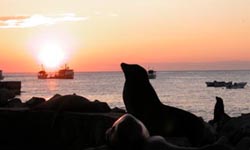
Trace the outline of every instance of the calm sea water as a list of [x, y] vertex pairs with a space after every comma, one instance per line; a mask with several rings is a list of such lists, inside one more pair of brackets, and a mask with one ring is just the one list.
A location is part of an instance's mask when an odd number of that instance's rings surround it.
[[[213, 110], [215, 102], [215, 96], [219, 96], [224, 99], [225, 111], [232, 116], [236, 116], [242, 113], [250, 113], [250, 89], [248, 84], [244, 89], [207, 88], [205, 82], [208, 81], [221, 80], [225, 81], [246, 82], [250, 83], [250, 71], [167, 71], [165, 72], [157, 72], [157, 79], [150, 81], [157, 93], [161, 101], [165, 104], [181, 108], [189, 111], [203, 117], [206, 120], [212, 119], [213, 114]], [[122, 96], [123, 85], [125, 80], [122, 72], [97, 72], [93, 73], [75, 73], [75, 79], [71, 80], [60, 80], [56, 79], [40, 80], [36, 78], [36, 74], [28, 73], [18, 73], [5, 74], [5, 80], [8, 81], [17, 80], [22, 81], [22, 93], [20, 96], [23, 102], [29, 100], [32, 96], [43, 97], [47, 99], [57, 93], [62, 95], [75, 93], [91, 100], [96, 100], [96, 99], [107, 102], [112, 107], [124, 107]]]

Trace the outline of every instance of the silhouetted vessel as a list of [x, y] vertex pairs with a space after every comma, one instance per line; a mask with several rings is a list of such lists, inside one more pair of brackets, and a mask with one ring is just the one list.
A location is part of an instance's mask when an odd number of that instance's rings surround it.
[[232, 84], [231, 80], [230, 82], [220, 81], [216, 81], [216, 80], [212, 82], [205, 82], [208, 88], [209, 87], [226, 87], [228, 85]]
[[236, 82], [234, 83], [233, 83], [226, 85], [226, 88], [229, 89], [240, 89], [244, 88], [247, 84], [247, 82]]
[[48, 77], [48, 75], [46, 71], [44, 70], [42, 70], [38, 72], [38, 79], [47, 79]]
[[212, 82], [206, 82], [207, 87], [226, 87], [228, 89], [237, 89], [244, 88], [247, 84], [247, 82], [235, 82], [229, 81], [231, 82], [220, 81], [216, 81], [216, 80]]
[[66, 64], [64, 68], [59, 70], [55, 73], [51, 75], [48, 75], [48, 74], [44, 69], [43, 67], [42, 70], [38, 72], [38, 79], [74, 79], [74, 73], [73, 69], [69, 69], [69, 68]]
[[148, 78], [151, 79], [155, 79], [156, 77], [156, 71], [151, 69], [149, 70], [148, 71]]

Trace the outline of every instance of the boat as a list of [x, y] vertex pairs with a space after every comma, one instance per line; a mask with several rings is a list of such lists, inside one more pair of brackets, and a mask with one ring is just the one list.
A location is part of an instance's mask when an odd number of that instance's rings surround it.
[[155, 79], [156, 77], [156, 71], [155, 71], [151, 69], [149, 70], [148, 71], [148, 78], [151, 79]]
[[229, 84], [225, 87], [228, 89], [240, 89], [244, 88], [247, 84], [247, 82], [234, 82], [236, 83]]
[[244, 88], [247, 84], [247, 82], [235, 82], [229, 81], [231, 82], [220, 81], [216, 81], [216, 80], [212, 82], [206, 82], [207, 87], [226, 87], [228, 89], [235, 89]]
[[46, 71], [44, 70], [42, 70], [38, 72], [38, 79], [47, 79], [48, 75]]
[[73, 79], [74, 77], [74, 70], [73, 69], [69, 69], [69, 68], [66, 64], [64, 68], [59, 70], [54, 76], [51, 76], [51, 78], [58, 79]]
[[0, 80], [3, 80], [4, 78], [4, 76], [2, 74], [2, 70], [0, 70]]
[[38, 79], [74, 79], [74, 70], [69, 68], [66, 64], [64, 68], [59, 70], [53, 74], [51, 75], [49, 75], [42, 67], [42, 70], [38, 72]]
[[216, 80], [212, 82], [205, 82], [208, 88], [209, 87], [224, 87], [233, 83], [230, 81], [231, 82], [220, 81], [216, 81]]
[[48, 75], [43, 66], [42, 64], [41, 67], [42, 68], [38, 73], [37, 77], [39, 78], [37, 79], [47, 79]]

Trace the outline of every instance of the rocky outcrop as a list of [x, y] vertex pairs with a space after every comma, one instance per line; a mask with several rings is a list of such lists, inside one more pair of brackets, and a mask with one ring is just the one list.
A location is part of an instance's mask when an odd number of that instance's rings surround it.
[[225, 124], [219, 132], [218, 131], [219, 136], [224, 136], [228, 137], [229, 140], [232, 145], [236, 146], [242, 139], [246, 138], [250, 138], [250, 114], [245, 114], [239, 117], [234, 117], [232, 118], [227, 122]]
[[94, 147], [99, 146], [105, 144], [105, 133], [108, 128], [111, 127], [115, 120], [119, 118], [123, 114], [101, 113], [74, 113], [66, 112], [59, 114], [54, 113], [56, 112], [46, 111], [0, 111], [0, 134], [1, 132], [0, 141], [0, 148], [2, 149], [6, 148], [11, 149], [41, 150], [48, 149], [73, 150], [80, 150], [84, 149], [88, 147]]
[[126, 111], [124, 109], [116, 107], [112, 108], [111, 112], [120, 113], [126, 113]]
[[[81, 150], [85, 149], [90, 150], [110, 150], [111, 148], [105, 139], [106, 134], [108, 129], [113, 126], [109, 131], [114, 133], [118, 128], [118, 125], [112, 124], [117, 120], [121, 122], [122, 119], [118, 120], [125, 112], [125, 110], [117, 108], [112, 109], [105, 103], [97, 100], [91, 101], [81, 96], [75, 95], [66, 95], [62, 96], [58, 94], [55, 95], [46, 102], [44, 98], [34, 97], [25, 103], [23, 103], [19, 98], [8, 98], [8, 90], [2, 90], [3, 97], [5, 98], [0, 109], [0, 149], [13, 149], [40, 150], [49, 149], [72, 150]], [[152, 136], [145, 140], [145, 143], [141, 142], [141, 148], [138, 150], [153, 150], [159, 148], [159, 150], [232, 150], [248, 150], [250, 147], [250, 114], [243, 114], [238, 117], [231, 117], [226, 114], [224, 110], [224, 106], [222, 98], [216, 97], [216, 101], [214, 113], [214, 119], [208, 125], [204, 120], [205, 131], [209, 131], [208, 133], [204, 132], [203, 134], [208, 138], [212, 138], [215, 133], [217, 136], [216, 142], [200, 147], [189, 147], [192, 146], [187, 138], [183, 137], [170, 137]], [[125, 135], [120, 140], [120, 136], [113, 136], [116, 135], [111, 133], [113, 142], [118, 138], [120, 141], [125, 140], [122, 147], [127, 147], [126, 139], [131, 147], [134, 147], [133, 140], [135, 133], [140, 133], [140, 128], [134, 124], [140, 121], [127, 121], [130, 122], [121, 126], [126, 129], [121, 129]], [[132, 138], [126, 138], [132, 135]], [[112, 150], [117, 150], [113, 148]]]
[[91, 102], [91, 101], [84, 97], [73, 94], [74, 95], [66, 95], [62, 96], [58, 95], [54, 96], [49, 100], [34, 107], [32, 108], [35, 110], [48, 110], [61, 112], [65, 111], [76, 112], [102, 112], [102, 113], [106, 112], [110, 112], [111, 110], [107, 103], [98, 101]]
[[5, 107], [12, 108], [22, 108], [27, 106], [23, 103], [22, 103], [21, 99], [17, 98], [12, 98], [14, 99], [10, 99], [6, 105], [5, 106]]
[[228, 140], [228, 145], [230, 145], [236, 149], [236, 150], [240, 149], [239, 150], [249, 149], [250, 147], [250, 114], [242, 114], [241, 116], [237, 117], [231, 117], [224, 112], [224, 108], [223, 99], [219, 97], [216, 97], [217, 102], [216, 102], [215, 106], [214, 115], [214, 119], [210, 121], [210, 124], [216, 129], [218, 137], [226, 137]]
[[235, 148], [237, 150], [249, 150], [250, 148], [250, 137], [245, 137], [241, 139], [237, 144]]
[[15, 96], [14, 92], [9, 90], [5, 88], [0, 88], [0, 107], [2, 107], [7, 104], [9, 99], [16, 97]]
[[44, 98], [38, 97], [32, 97], [31, 99], [25, 102], [25, 103], [28, 107], [32, 108], [46, 101]]
[[14, 93], [16, 95], [20, 95], [21, 93], [21, 81], [0, 81], [0, 90], [2, 88], [7, 89]]

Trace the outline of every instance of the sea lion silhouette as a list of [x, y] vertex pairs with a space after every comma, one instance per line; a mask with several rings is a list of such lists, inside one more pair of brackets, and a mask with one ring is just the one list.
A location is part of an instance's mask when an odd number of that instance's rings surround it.
[[112, 148], [119, 150], [137, 150], [142, 148], [145, 143], [145, 142], [149, 137], [149, 133], [147, 129], [141, 121], [140, 121], [130, 114], [126, 114], [122, 116], [112, 125], [112, 127], [107, 130], [106, 133], [106, 138], [108, 145]]
[[[150, 136], [152, 137], [148, 138], [144, 147], [146, 147], [142, 150], [234, 150], [225, 143], [228, 142], [228, 139], [224, 137], [222, 137], [217, 141], [214, 143], [210, 145], [206, 145], [202, 147], [184, 147], [175, 145], [166, 141], [163, 137], [159, 136]], [[241, 147], [245, 147], [248, 145], [244, 143], [245, 144]]]
[[125, 82], [123, 92], [123, 99], [127, 112], [133, 115], [144, 123], [151, 135], [160, 135], [164, 137], [187, 137], [192, 145], [193, 146], [198, 146], [212, 142], [214, 140], [212, 137], [211, 141], [207, 141], [204, 134], [209, 132], [205, 126], [205, 122], [200, 118], [191, 113], [184, 110], [162, 104], [159, 99], [154, 89], [150, 83], [148, 78], [147, 71], [142, 67], [136, 64], [131, 64], [121, 63], [121, 67], [124, 73], [125, 77]]
[[217, 97], [216, 95], [216, 103], [214, 109], [214, 119], [211, 121], [209, 122], [213, 125], [217, 132], [221, 132], [220, 131], [226, 123], [226, 122], [230, 120], [232, 118], [229, 115], [225, 113], [223, 99], [221, 97]]

